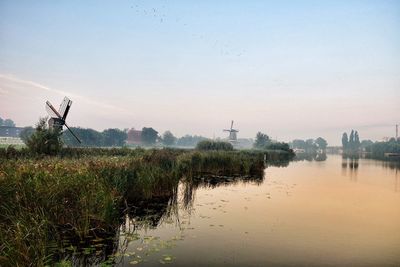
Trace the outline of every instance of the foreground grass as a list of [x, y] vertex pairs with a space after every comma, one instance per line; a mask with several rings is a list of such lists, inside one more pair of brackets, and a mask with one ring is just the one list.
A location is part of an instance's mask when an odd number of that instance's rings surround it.
[[[264, 153], [257, 151], [211, 151], [205, 152], [164, 149], [160, 150], [89, 150], [82, 149], [78, 150], [66, 150], [57, 157], [35, 157], [18, 155], [19, 151], [6, 151], [0, 159], [0, 266], [39, 266], [52, 265], [61, 239], [61, 230], [68, 228], [72, 234], [82, 239], [86, 236], [101, 231], [106, 232], [120, 225], [123, 212], [130, 204], [147, 199], [172, 196], [176, 192], [179, 181], [183, 179], [187, 181], [195, 179], [205, 174], [220, 175], [250, 175], [261, 176], [264, 168]], [[266, 158], [283, 157], [284, 154], [274, 155], [270, 152]]]

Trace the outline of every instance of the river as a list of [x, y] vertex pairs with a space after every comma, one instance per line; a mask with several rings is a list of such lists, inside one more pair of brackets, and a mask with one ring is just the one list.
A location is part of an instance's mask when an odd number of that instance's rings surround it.
[[177, 201], [172, 204], [148, 207], [149, 217], [129, 216], [119, 231], [119, 239], [113, 263], [119, 266], [141, 265], [146, 266], [158, 266], [164, 264], [170, 264], [174, 266], [369, 266], [400, 266], [400, 164], [366, 159], [352, 160], [336, 155], [329, 155], [325, 161], [293, 161], [286, 167], [268, 167], [262, 180], [227, 180], [223, 182], [201, 182], [189, 189], [183, 185], [179, 187]]

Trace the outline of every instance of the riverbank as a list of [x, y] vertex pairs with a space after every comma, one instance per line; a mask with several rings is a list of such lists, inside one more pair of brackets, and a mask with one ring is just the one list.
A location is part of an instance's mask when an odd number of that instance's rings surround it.
[[203, 151], [168, 149], [151, 150], [135, 149], [65, 149], [56, 157], [40, 157], [31, 155], [22, 150], [5, 150], [0, 153], [0, 262], [2, 266], [32, 265], [39, 266], [53, 264], [57, 259], [58, 251], [64, 249], [61, 242], [67, 228], [68, 235], [82, 241], [88, 236], [94, 236], [110, 231], [120, 224], [125, 211], [139, 202], [156, 198], [172, 199], [179, 183], [194, 181], [206, 176], [262, 178], [265, 163], [264, 159], [271, 163], [290, 159], [291, 155], [280, 152], [246, 151]]

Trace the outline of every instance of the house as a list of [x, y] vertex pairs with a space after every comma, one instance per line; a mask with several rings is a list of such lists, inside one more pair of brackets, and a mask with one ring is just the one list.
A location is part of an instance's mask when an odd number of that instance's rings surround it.
[[19, 136], [21, 132], [24, 128], [22, 127], [3, 126], [2, 126], [0, 126], [0, 137], [8, 137], [19, 138]]

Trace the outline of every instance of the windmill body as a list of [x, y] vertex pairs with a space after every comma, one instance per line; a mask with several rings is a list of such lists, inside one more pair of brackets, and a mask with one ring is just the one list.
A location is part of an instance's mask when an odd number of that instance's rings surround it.
[[240, 131], [236, 129], [233, 129], [233, 125], [234, 121], [232, 119], [231, 124], [231, 125], [230, 129], [226, 129], [222, 130], [225, 132], [229, 132], [229, 136], [228, 138], [229, 142], [234, 143], [238, 142], [237, 141], [237, 133]]
[[69, 131], [76, 139], [80, 144], [81, 142], [80, 140], [69, 127], [66, 123], [66, 119], [70, 109], [72, 102], [69, 98], [65, 97], [58, 110], [56, 110], [52, 104], [48, 101], [46, 101], [46, 109], [47, 113], [51, 116], [48, 122], [50, 128], [56, 129], [60, 131], [62, 131], [63, 126], [65, 125]]

